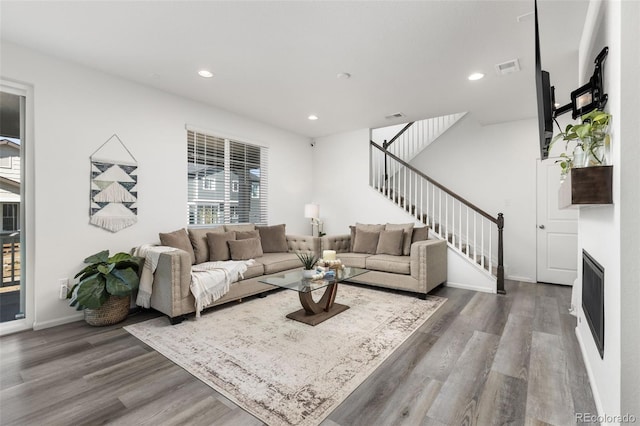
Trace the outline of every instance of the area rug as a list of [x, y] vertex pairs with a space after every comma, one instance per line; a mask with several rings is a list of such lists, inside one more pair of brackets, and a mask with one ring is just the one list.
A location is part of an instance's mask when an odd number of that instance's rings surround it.
[[172, 327], [165, 316], [125, 327], [126, 330], [237, 404], [269, 425], [317, 425], [326, 417], [445, 302], [445, 298], [430, 296], [425, 301], [411, 295], [342, 284], [339, 288], [336, 301], [351, 308], [314, 327], [284, 317], [301, 307], [296, 291], [281, 291], [264, 298], [257, 298], [203, 314], [199, 320], [192, 319]]

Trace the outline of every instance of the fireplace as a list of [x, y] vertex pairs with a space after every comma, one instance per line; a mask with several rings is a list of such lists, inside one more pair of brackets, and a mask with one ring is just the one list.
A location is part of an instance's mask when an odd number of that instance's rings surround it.
[[582, 276], [582, 306], [593, 337], [601, 357], [603, 359], [604, 353], [604, 268], [583, 249]]

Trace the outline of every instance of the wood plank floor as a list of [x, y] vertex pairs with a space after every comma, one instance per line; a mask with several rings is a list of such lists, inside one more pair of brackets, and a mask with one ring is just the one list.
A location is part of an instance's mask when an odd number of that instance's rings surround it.
[[[512, 282], [506, 281], [507, 296], [500, 296], [444, 287], [436, 289], [433, 294], [447, 297], [448, 301], [323, 422], [322, 426], [381, 425], [575, 425], [575, 413], [597, 413], [574, 332], [575, 318], [569, 315], [570, 287]], [[125, 323], [110, 327], [95, 328], [79, 322], [39, 331], [24, 332], [0, 338], [0, 425], [82, 425], [86, 424], [145, 425], [262, 425], [260, 421], [123, 330], [122, 325], [145, 320], [158, 315], [155, 311], [130, 315]]]

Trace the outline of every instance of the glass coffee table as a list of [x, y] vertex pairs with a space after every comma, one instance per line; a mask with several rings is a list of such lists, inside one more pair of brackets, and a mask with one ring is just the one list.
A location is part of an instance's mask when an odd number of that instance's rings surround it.
[[[352, 267], [345, 267], [344, 269], [336, 271], [335, 278], [314, 280], [303, 277], [302, 270], [290, 272], [262, 279], [260, 282], [283, 288], [297, 291], [303, 308], [287, 315], [285, 317], [314, 326], [350, 308], [342, 304], [334, 303], [336, 296], [338, 287], [338, 283], [349, 279], [369, 271], [365, 269]], [[314, 301], [312, 296], [312, 292], [325, 288], [324, 293], [318, 302]]]

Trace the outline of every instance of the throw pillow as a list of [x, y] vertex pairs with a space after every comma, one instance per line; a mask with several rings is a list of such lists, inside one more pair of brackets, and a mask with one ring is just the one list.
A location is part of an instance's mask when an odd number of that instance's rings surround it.
[[350, 251], [354, 253], [355, 235], [355, 230], [362, 230], [370, 232], [377, 232], [381, 231], [385, 229], [385, 225], [379, 224], [364, 224], [356, 222], [355, 228], [350, 225], [351, 231], [351, 242]]
[[376, 252], [376, 254], [383, 254], [394, 255], [398, 256], [403, 254], [403, 248], [404, 232], [401, 228], [396, 230], [386, 230], [380, 232]]
[[412, 241], [411, 241], [414, 225], [413, 223], [399, 224], [393, 224], [387, 223], [384, 230], [396, 230], [400, 229], [404, 231], [403, 250], [402, 254], [406, 256], [410, 254], [410, 250]]
[[209, 251], [209, 261], [225, 261], [230, 260], [231, 256], [230, 255], [229, 247], [227, 244], [228, 241], [235, 241], [235, 231], [228, 231], [230, 232], [218, 233], [208, 233], [207, 236]]
[[237, 231], [243, 232], [255, 230], [255, 225], [250, 223], [251, 224], [226, 224], [224, 225], [225, 231], [232, 231], [239, 232]]
[[189, 253], [191, 258], [192, 264], [196, 263], [196, 259], [193, 247], [191, 243], [188, 235], [186, 229], [183, 228], [176, 231], [169, 233], [159, 233], [161, 245], [183, 250]]
[[414, 228], [413, 230], [412, 243], [414, 242], [427, 240], [429, 235], [429, 227], [424, 227]]
[[254, 231], [236, 231], [236, 240], [242, 240], [252, 238], [259, 238], [260, 236], [259, 232], [256, 230], [252, 230]]
[[256, 226], [256, 229], [259, 231], [263, 253], [284, 253], [288, 252], [288, 246], [286, 238], [285, 224], [279, 224], [281, 225], [263, 226]]
[[374, 231], [372, 232], [368, 231], [360, 230], [356, 228], [355, 239], [353, 252], [356, 253], [376, 254], [380, 231]]
[[195, 255], [195, 263], [198, 264], [210, 261], [209, 260], [209, 251], [207, 233], [221, 233], [225, 232], [223, 225], [213, 228], [192, 228], [188, 229], [189, 236]]
[[228, 241], [229, 248], [232, 260], [245, 260], [254, 259], [262, 256], [263, 252], [259, 238], [248, 238], [250, 239], [238, 240], [232, 240]]
[[354, 252], [353, 248], [354, 248], [355, 239], [356, 227], [352, 225], [349, 226], [350, 230], [350, 241], [349, 252]]

